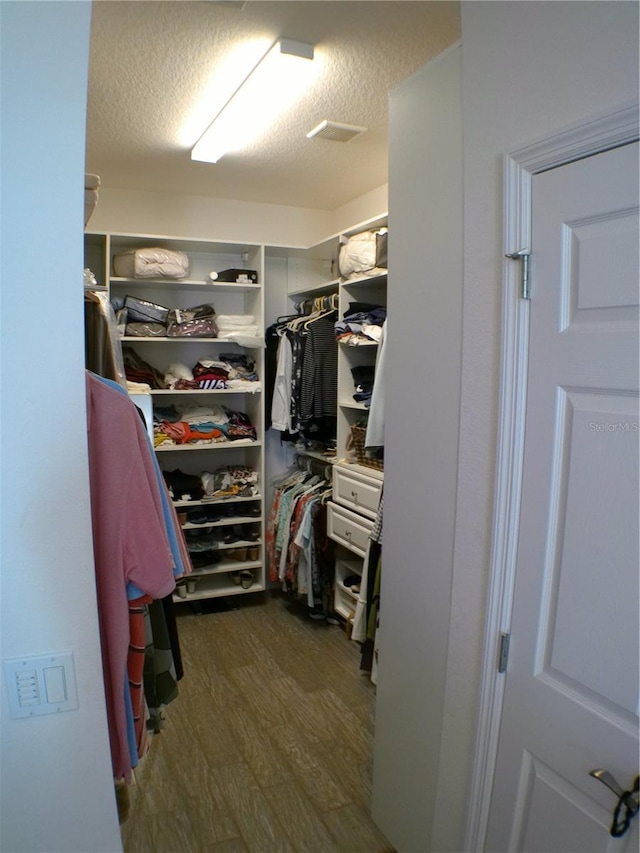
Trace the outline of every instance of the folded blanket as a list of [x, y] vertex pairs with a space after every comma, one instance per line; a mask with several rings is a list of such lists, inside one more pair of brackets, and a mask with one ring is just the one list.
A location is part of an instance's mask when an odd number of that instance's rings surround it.
[[164, 277], [178, 279], [186, 277], [189, 272], [189, 258], [185, 253], [159, 247], [151, 247], [132, 250], [114, 256], [113, 262], [114, 266], [114, 271], [117, 276], [141, 278]]

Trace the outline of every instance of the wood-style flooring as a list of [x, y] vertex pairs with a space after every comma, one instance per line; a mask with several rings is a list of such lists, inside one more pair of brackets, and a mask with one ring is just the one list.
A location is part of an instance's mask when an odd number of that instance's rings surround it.
[[311, 620], [305, 611], [280, 593], [238, 596], [238, 609], [220, 613], [194, 614], [182, 604], [178, 624], [185, 674], [179, 685], [180, 696], [166, 708], [166, 724], [136, 771], [136, 784], [129, 787], [130, 814], [121, 827], [125, 853], [198, 853], [296, 851], [315, 853], [394, 853], [368, 814], [371, 786], [373, 719], [375, 689], [367, 677], [359, 674], [359, 649], [339, 627]]

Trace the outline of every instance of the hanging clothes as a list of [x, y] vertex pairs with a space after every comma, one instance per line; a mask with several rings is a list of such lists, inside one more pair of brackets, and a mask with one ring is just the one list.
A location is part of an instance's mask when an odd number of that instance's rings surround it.
[[282, 583], [283, 588], [305, 604], [313, 611], [312, 615], [327, 616], [331, 611], [331, 590], [334, 568], [334, 545], [327, 535], [326, 520], [326, 503], [331, 494], [330, 478], [323, 473], [313, 473], [313, 462], [299, 458], [299, 462], [275, 483], [274, 497], [267, 522], [265, 535], [268, 566], [270, 581]]
[[129, 781], [133, 764], [128, 737], [126, 688], [127, 682], [127, 660], [130, 634], [127, 584], [131, 583], [145, 595], [161, 599], [175, 588], [174, 571], [175, 565], [164, 520], [161, 495], [146, 432], [134, 405], [128, 398], [87, 371], [86, 378], [88, 446], [97, 599], [109, 732], [114, 778]]
[[323, 449], [335, 443], [337, 407], [337, 346], [334, 329], [337, 316], [336, 295], [317, 299], [299, 306], [303, 313], [281, 318], [267, 330], [267, 361], [273, 365], [273, 388], [267, 399], [266, 422], [281, 433], [283, 440], [300, 441], [309, 448]]
[[386, 319], [382, 326], [381, 336], [376, 359], [374, 380], [364, 448], [371, 449], [376, 449], [384, 447], [384, 403], [386, 376], [387, 370], [386, 343], [388, 335]]

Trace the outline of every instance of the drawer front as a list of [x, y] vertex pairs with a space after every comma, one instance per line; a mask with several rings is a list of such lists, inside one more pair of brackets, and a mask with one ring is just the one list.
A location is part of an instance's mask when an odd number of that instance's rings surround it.
[[328, 501], [328, 535], [335, 541], [362, 557], [366, 555], [369, 534], [373, 526], [373, 522], [330, 501]]
[[383, 481], [378, 479], [369, 478], [362, 474], [334, 465], [333, 478], [333, 497], [334, 501], [370, 518], [375, 519], [381, 496]]

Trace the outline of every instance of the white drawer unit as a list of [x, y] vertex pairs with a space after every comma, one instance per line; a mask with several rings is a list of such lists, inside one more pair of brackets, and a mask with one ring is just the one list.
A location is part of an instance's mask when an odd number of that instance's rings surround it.
[[382, 472], [378, 476], [362, 473], [362, 468], [355, 469], [354, 466], [344, 465], [335, 465], [333, 471], [333, 500], [338, 503], [368, 518], [375, 519], [380, 501], [383, 483]]
[[362, 558], [366, 555], [369, 535], [373, 526], [373, 521], [355, 513], [329, 500], [328, 505], [328, 536]]

